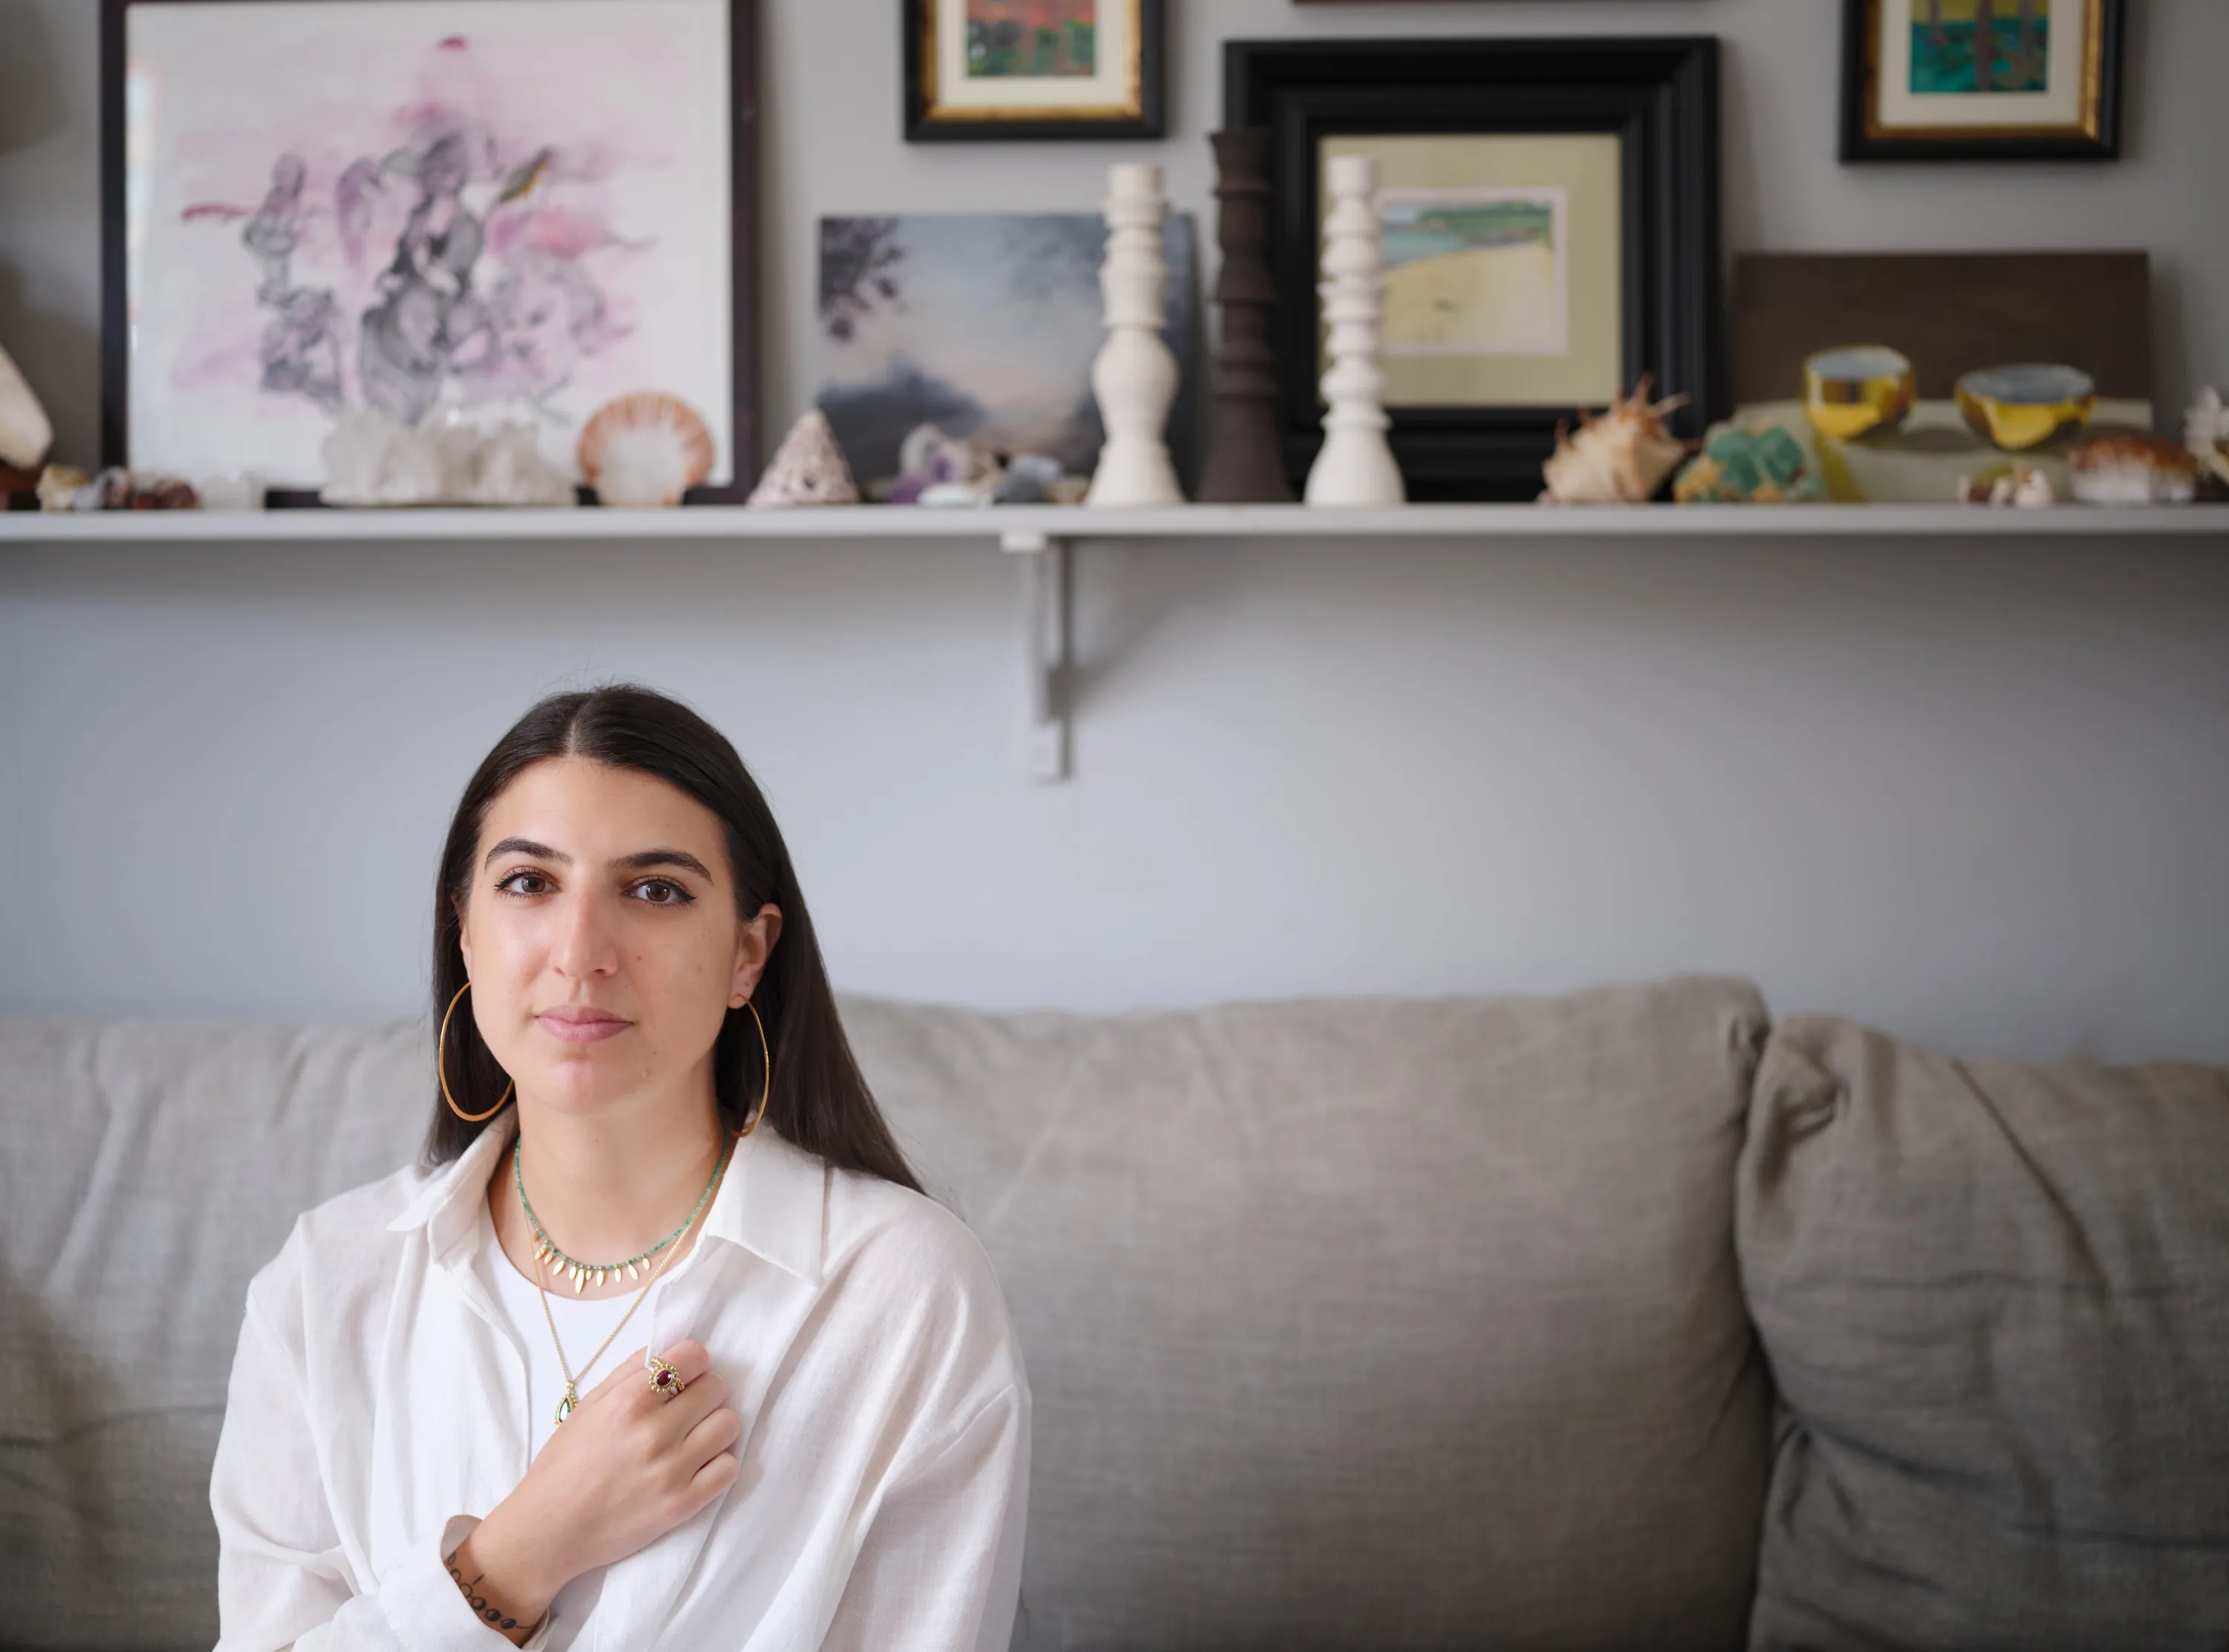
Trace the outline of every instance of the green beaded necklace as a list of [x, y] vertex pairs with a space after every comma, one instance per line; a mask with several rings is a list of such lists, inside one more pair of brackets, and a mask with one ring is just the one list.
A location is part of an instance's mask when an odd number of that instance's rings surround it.
[[621, 1274], [632, 1281], [658, 1255], [690, 1230], [719, 1183], [735, 1145], [729, 1139], [704, 1190], [684, 1221], [663, 1240], [632, 1258], [609, 1265], [583, 1264], [570, 1258], [551, 1241], [541, 1226], [524, 1190], [521, 1164], [522, 1139], [514, 1143], [514, 1177], [519, 1201], [536, 1242], [534, 1255], [537, 1263], [552, 1265], [560, 1275], [571, 1278], [578, 1296], [592, 1280], [600, 1285], [616, 1282]]

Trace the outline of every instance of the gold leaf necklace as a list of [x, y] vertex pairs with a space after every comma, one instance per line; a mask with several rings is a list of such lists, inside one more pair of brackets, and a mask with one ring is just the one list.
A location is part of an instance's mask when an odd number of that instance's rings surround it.
[[537, 1292], [566, 1386], [554, 1413], [556, 1424], [562, 1425], [577, 1407], [577, 1377], [568, 1363], [550, 1309], [545, 1279], [545, 1263], [555, 1258], [575, 1280], [576, 1296], [582, 1290], [582, 1279], [589, 1274], [599, 1275], [599, 1283], [625, 1269], [629, 1277], [652, 1256], [665, 1252], [647, 1271], [647, 1277], [624, 1314], [581, 1369], [582, 1374], [591, 1371], [621, 1332], [678, 1250], [677, 1243], [694, 1225], [720, 1183], [733, 1152], [733, 1138], [728, 1141], [704, 1190], [684, 1223], [658, 1245], [627, 1262], [601, 1267], [575, 1264], [548, 1240], [533, 1213], [524, 1187], [521, 1149], [524, 1140], [514, 1143], [514, 1178], [520, 1202], [537, 1242], [534, 1253]]

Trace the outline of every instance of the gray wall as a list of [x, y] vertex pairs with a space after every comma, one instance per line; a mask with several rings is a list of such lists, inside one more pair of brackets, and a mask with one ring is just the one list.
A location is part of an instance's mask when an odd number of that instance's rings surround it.
[[[2208, 544], [1756, 543], [1167, 546], [1083, 553], [1078, 779], [1048, 790], [1018, 778], [1013, 573], [987, 547], [846, 545], [581, 548], [427, 545], [0, 552], [0, 1010], [342, 1017], [417, 1007], [432, 863], [445, 812], [478, 753], [536, 692], [624, 672], [686, 695], [736, 737], [785, 820], [842, 984], [927, 999], [1099, 1007], [1274, 995], [1547, 989], [1696, 967], [1751, 974], [1782, 1010], [1832, 1007], [1969, 1050], [2229, 1058], [2229, 554]], [[2229, 373], [2228, 7], [2214, 0], [2136, 0], [2128, 159], [2116, 167], [1840, 169], [1832, 160], [1837, 0], [1591, 0], [1297, 7], [1284, 0], [1175, 0], [1173, 138], [1159, 148], [1178, 205], [1203, 211], [1221, 36], [1309, 32], [1710, 30], [1728, 39], [1727, 233], [1735, 248], [2148, 247], [2156, 254], [2162, 400]], [[773, 0], [768, 10], [769, 421], [779, 429], [809, 392], [813, 215], [823, 211], [1089, 208], [1111, 147], [906, 148], [897, 138], [895, 6]], [[69, 450], [90, 449], [97, 419], [94, 8], [89, 0], [0, 0], [0, 334], [49, 397]]]

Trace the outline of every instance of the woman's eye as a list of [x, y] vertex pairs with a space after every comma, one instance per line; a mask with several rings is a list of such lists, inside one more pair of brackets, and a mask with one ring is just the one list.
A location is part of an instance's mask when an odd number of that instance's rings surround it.
[[549, 880], [538, 872], [529, 869], [521, 869], [508, 875], [497, 885], [498, 889], [515, 895], [530, 896], [548, 893], [549, 887]]
[[651, 879], [634, 886], [638, 897], [650, 905], [680, 905], [688, 903], [694, 899], [685, 888], [668, 880]]

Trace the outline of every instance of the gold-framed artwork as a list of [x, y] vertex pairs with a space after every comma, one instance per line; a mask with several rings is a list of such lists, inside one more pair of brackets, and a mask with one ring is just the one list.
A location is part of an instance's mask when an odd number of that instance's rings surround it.
[[908, 141], [1155, 138], [1163, 136], [1164, 0], [904, 0], [905, 135]]
[[1841, 157], [1846, 163], [1891, 160], [2114, 159], [2119, 153], [2122, 57], [2127, 0], [1845, 0]]

